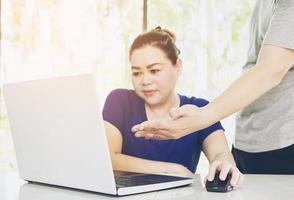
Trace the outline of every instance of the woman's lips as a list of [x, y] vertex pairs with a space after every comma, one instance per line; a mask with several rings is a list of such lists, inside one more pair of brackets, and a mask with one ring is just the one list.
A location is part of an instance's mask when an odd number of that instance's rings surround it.
[[143, 94], [146, 96], [151, 96], [157, 91], [155, 90], [143, 90]]

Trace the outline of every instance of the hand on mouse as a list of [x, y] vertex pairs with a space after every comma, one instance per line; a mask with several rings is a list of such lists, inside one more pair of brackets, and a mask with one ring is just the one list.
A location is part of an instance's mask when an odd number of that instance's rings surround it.
[[228, 161], [224, 160], [214, 160], [210, 165], [208, 175], [205, 177], [204, 182], [206, 183], [207, 180], [211, 181], [213, 180], [216, 173], [217, 171], [221, 172], [219, 176], [220, 180], [225, 180], [228, 174], [231, 173], [232, 177], [230, 183], [233, 188], [233, 189], [237, 189], [243, 183], [244, 179], [244, 175], [239, 171], [237, 167]]

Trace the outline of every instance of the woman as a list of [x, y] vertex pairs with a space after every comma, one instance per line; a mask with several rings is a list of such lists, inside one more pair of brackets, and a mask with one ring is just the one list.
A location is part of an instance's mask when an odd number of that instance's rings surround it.
[[191, 104], [201, 107], [209, 103], [205, 100], [176, 94], [175, 89], [176, 83], [182, 68], [181, 61], [178, 57], [179, 51], [175, 44], [175, 38], [174, 34], [167, 30], [158, 28], [140, 35], [135, 39], [130, 49], [130, 58], [132, 73], [132, 81], [134, 90], [120, 89], [112, 91], [107, 98], [104, 106], [103, 113], [113, 166], [114, 170], [148, 173], [170, 173], [184, 175], [189, 175], [195, 172], [201, 149], [207, 157], [210, 163], [209, 175], [213, 177], [216, 171], [220, 171], [220, 177], [223, 181], [229, 172], [232, 174], [231, 185], [236, 189], [242, 182], [243, 176], [236, 167], [228, 146], [221, 124], [217, 122], [207, 128], [192, 133], [178, 140], [157, 141], [140, 138], [135, 137], [131, 130], [132, 126], [147, 120], [158, 120], [168, 118], [170, 108]]

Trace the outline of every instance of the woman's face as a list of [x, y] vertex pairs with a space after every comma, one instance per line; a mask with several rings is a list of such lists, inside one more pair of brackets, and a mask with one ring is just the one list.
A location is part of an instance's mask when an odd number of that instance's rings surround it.
[[180, 73], [181, 67], [181, 63], [179, 59], [175, 65], [172, 64], [171, 60], [169, 60], [164, 52], [160, 48], [150, 46], [146, 46], [139, 49], [134, 50], [131, 56], [132, 81], [136, 94], [144, 100], [147, 104], [151, 106], [155, 106], [163, 104], [170, 100], [173, 94], [177, 79]]

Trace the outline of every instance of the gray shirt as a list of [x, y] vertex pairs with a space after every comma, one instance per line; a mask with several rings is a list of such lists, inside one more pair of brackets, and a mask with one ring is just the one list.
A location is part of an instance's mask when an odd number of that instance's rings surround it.
[[[249, 152], [261, 152], [279, 149], [294, 144], [294, 66], [287, 73], [280, 84], [269, 91], [244, 109], [237, 115], [236, 135], [235, 147], [241, 150]], [[268, 44], [294, 50], [294, 0], [257, 0], [252, 16], [250, 28], [250, 41], [247, 62], [243, 68], [243, 72], [255, 66], [258, 55], [260, 49], [263, 44]]]

